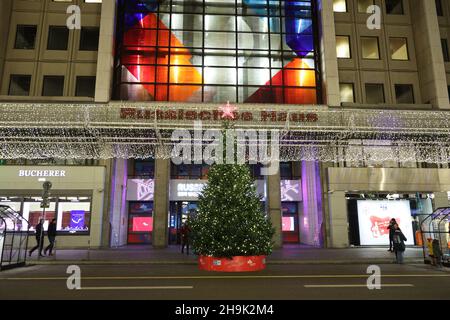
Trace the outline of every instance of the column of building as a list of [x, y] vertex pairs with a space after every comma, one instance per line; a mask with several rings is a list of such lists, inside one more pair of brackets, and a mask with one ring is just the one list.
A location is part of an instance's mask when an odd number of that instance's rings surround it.
[[323, 103], [329, 106], [340, 106], [340, 97], [339, 78], [336, 48], [335, 25], [334, 20], [333, 1], [323, 0], [319, 0], [318, 3], [320, 45], [322, 85], [322, 93]]
[[[127, 225], [128, 227], [126, 193], [128, 174], [128, 165], [126, 159], [114, 159], [112, 164], [111, 171], [109, 198], [105, 196], [105, 201], [109, 201], [109, 203], [105, 203], [104, 207], [108, 208], [107, 214], [109, 219], [110, 233], [110, 246], [115, 247], [122, 246], [127, 244]], [[107, 237], [104, 233], [103, 240]]]
[[[4, 62], [5, 60], [8, 41], [9, 30], [10, 20], [10, 15], [12, 7], [12, 0], [2, 0], [0, 3], [0, 11], [1, 15], [0, 26], [0, 75], [3, 75]], [[0, 76], [0, 89], [2, 86], [2, 81], [9, 81]]]
[[[106, 170], [105, 184], [106, 188], [103, 211], [102, 246], [106, 247], [126, 244], [126, 232], [125, 239], [120, 235], [123, 228], [123, 222], [121, 217], [126, 214], [121, 208], [126, 205], [119, 202], [126, 196], [126, 179], [124, 184], [123, 182], [126, 177], [124, 170], [127, 164], [127, 160], [120, 160], [104, 159], [99, 164], [105, 166]], [[99, 40], [96, 79], [95, 102], [106, 103], [110, 101], [111, 95], [113, 75], [114, 50], [116, 19], [116, 1], [103, 1], [100, 22]], [[125, 176], [120, 176], [120, 174], [125, 174]]]
[[115, 38], [116, 16], [116, 1], [103, 1], [102, 6], [99, 37], [98, 57], [96, 77], [96, 84], [95, 101], [105, 103], [110, 101], [113, 85], [114, 46]]
[[162, 158], [157, 158], [155, 161], [155, 173], [154, 180], [155, 178], [153, 217], [153, 236], [152, 243], [155, 248], [165, 248], [168, 244], [168, 225], [169, 203], [169, 193], [170, 171], [170, 159]]
[[[273, 226], [275, 231], [273, 238], [274, 246], [276, 248], [282, 248], [282, 222], [281, 201], [280, 178], [280, 173], [278, 169], [275, 174], [265, 176], [266, 190], [266, 211], [271, 220]], [[275, 165], [279, 166], [278, 161]]]
[[446, 109], [450, 109], [445, 66], [442, 51], [440, 33], [435, 1], [411, 0], [412, 14], [417, 59], [417, 63], [421, 84], [422, 95], [424, 102], [432, 104], [435, 108]]
[[330, 214], [328, 224], [329, 222], [329, 231], [328, 238], [329, 240], [328, 247], [333, 248], [344, 248], [349, 246], [348, 225], [347, 205], [346, 200], [346, 196], [344, 191], [335, 191], [328, 194], [328, 205]]
[[301, 243], [316, 246], [322, 246], [325, 233], [325, 229], [323, 223], [322, 189], [320, 175], [320, 164], [316, 161], [302, 161], [302, 174], [301, 178], [302, 184], [302, 197], [303, 209], [300, 218], [300, 235]]

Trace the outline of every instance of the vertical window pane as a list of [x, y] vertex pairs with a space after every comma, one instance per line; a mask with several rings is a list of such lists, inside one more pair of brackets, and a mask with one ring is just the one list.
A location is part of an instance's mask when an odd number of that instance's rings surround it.
[[407, 39], [405, 38], [390, 38], [390, 48], [391, 56], [392, 60], [409, 60], [408, 48], [407, 43]]
[[76, 80], [76, 91], [75, 96], [84, 97], [94, 97], [95, 95], [96, 76], [78, 76]]
[[404, 13], [403, 4], [403, 0], [386, 0], [386, 10], [387, 14], [399, 15], [403, 15]]
[[414, 103], [414, 95], [413, 86], [410, 84], [396, 84], [395, 87], [396, 98], [396, 102], [399, 104], [410, 104]]
[[334, 12], [347, 12], [347, 9], [346, 0], [333, 0], [333, 8]]
[[63, 96], [64, 88], [64, 76], [44, 76], [43, 81], [43, 85], [42, 96]]
[[361, 38], [362, 50], [362, 58], [365, 59], [371, 59], [376, 60], [380, 59], [379, 51], [378, 38], [376, 37], [363, 37]]
[[340, 86], [340, 90], [341, 102], [351, 102], [349, 103], [355, 102], [354, 95], [354, 87], [352, 83], [341, 83]]
[[366, 13], [368, 8], [369, 7], [373, 5], [374, 5], [374, 0], [357, 0], [358, 10], [359, 13]]
[[350, 48], [350, 43], [349, 36], [336, 36], [336, 43], [337, 57], [340, 58], [347, 58], [347, 59], [351, 57]]
[[440, 0], [435, 0], [437, 15], [440, 16], [444, 16], [443, 8], [442, 3], [442, 1]]
[[384, 87], [383, 84], [367, 84], [365, 85], [366, 93], [366, 103], [371, 104], [376, 104], [385, 103]]
[[436, 11], [438, 16], [440, 17], [444, 16], [444, 10], [442, 8], [442, 1], [440, 0], [436, 0]]
[[239, 82], [237, 82], [241, 85], [264, 85], [267, 81], [265, 80], [270, 78], [270, 71], [267, 67], [267, 69], [257, 69], [243, 68], [239, 68], [238, 71]]
[[97, 51], [98, 49], [99, 37], [99, 28], [97, 27], [85, 27], [81, 29], [80, 36], [80, 46], [79, 50], [84, 51]]
[[15, 44], [14, 48], [17, 49], [34, 49], [37, 30], [37, 26], [33, 25], [17, 25]]
[[449, 62], [450, 60], [450, 56], [449, 52], [448, 43], [447, 39], [441, 39], [442, 48], [444, 60], [445, 62]]
[[65, 26], [49, 26], [48, 36], [47, 49], [48, 50], [67, 50], [68, 45], [69, 29]]
[[17, 96], [28, 96], [30, 92], [31, 76], [32, 75], [11, 75], [10, 78], [10, 84], [9, 88], [8, 95]]

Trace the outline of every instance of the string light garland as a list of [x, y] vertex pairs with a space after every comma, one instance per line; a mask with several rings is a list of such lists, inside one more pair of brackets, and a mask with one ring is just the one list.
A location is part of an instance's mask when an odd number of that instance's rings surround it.
[[[280, 145], [280, 161], [316, 160], [330, 162], [357, 162], [366, 161], [381, 162], [386, 161], [405, 162], [450, 163], [450, 112], [429, 110], [429, 111], [331, 109], [325, 106], [309, 106], [250, 104], [242, 104], [237, 112], [243, 116], [233, 121], [235, 129], [279, 130], [281, 134]], [[157, 113], [169, 110], [186, 114], [190, 111], [197, 113], [217, 111], [220, 106], [215, 104], [167, 103], [146, 103], [116, 102], [118, 103], [99, 104], [0, 103], [0, 159], [39, 159], [54, 158], [58, 159], [161, 158], [170, 158], [174, 142], [170, 139], [174, 129], [187, 129], [191, 131], [193, 138], [194, 120], [158, 119]], [[262, 112], [269, 113], [275, 111], [281, 113], [285, 121], [273, 121], [269, 118], [262, 121], [255, 117]], [[202, 129], [221, 129], [222, 120], [202, 120]], [[292, 121], [298, 113], [315, 115], [315, 121]], [[130, 109], [138, 110], [138, 117], [130, 118], [121, 118], [121, 110]], [[141, 114], [152, 114], [154, 118], [145, 117], [139, 118]], [[245, 116], [256, 115], [251, 122]]]

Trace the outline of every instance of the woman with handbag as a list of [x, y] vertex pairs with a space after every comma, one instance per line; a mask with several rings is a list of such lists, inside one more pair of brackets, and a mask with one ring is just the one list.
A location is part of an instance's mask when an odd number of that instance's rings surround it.
[[394, 225], [393, 244], [394, 250], [396, 257], [396, 263], [401, 264], [403, 264], [403, 258], [404, 252], [406, 248], [405, 241], [407, 241], [407, 239], [403, 234], [398, 225], [399, 224], [394, 224]]

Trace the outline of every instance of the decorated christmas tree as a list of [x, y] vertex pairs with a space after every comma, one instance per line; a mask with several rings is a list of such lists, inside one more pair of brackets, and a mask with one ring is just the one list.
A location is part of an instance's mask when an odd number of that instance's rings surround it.
[[260, 197], [257, 192], [255, 184], [247, 165], [229, 164], [214, 164], [208, 174], [208, 183], [200, 196], [198, 215], [191, 222], [191, 235], [194, 251], [201, 256], [208, 256], [228, 258], [235, 256], [256, 256], [269, 255], [272, 251], [272, 237], [274, 233], [270, 220], [264, 215]]

